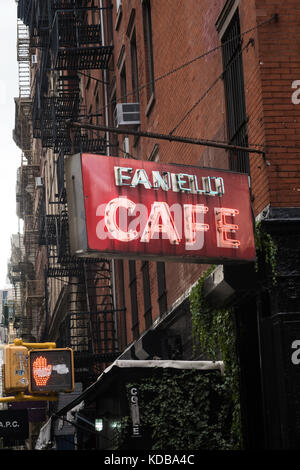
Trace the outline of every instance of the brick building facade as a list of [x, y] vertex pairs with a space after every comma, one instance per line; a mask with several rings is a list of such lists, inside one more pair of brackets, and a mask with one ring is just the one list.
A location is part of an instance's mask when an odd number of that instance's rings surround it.
[[[259, 278], [253, 263], [239, 266], [219, 265], [206, 281], [206, 296], [232, 307], [235, 315], [240, 376], [242, 428], [245, 448], [292, 448], [299, 445], [299, 425], [296, 410], [299, 378], [295, 362], [290, 360], [298, 334], [299, 302], [299, 241], [300, 171], [297, 130], [299, 126], [298, 83], [300, 65], [297, 26], [299, 11], [296, 0], [281, 4], [275, 0], [188, 0], [50, 1], [46, 2], [19, 0], [18, 16], [29, 28], [29, 54], [37, 57], [37, 63], [31, 63], [31, 95], [25, 99], [32, 100], [32, 145], [26, 156], [28, 164], [22, 174], [32, 167], [44, 180], [43, 188], [37, 186], [32, 197], [35, 203], [31, 211], [23, 209], [25, 243], [43, 235], [45, 241], [37, 243], [34, 276], [26, 277], [24, 282], [45, 282], [45, 296], [25, 298], [33, 329], [22, 334], [36, 332], [36, 341], [46, 339], [74, 348], [78, 369], [77, 380], [87, 387], [114, 359], [137, 360], [184, 360], [211, 359], [207, 353], [193, 354], [192, 320], [189, 304], [190, 292], [210, 265], [167, 262], [162, 258], [153, 261], [148, 259], [76, 260], [69, 256], [67, 223], [68, 207], [64, 191], [63, 160], [78, 152], [221, 169], [248, 174], [254, 220], [249, 220], [249, 231], [256, 220], [277, 245], [277, 283], [275, 287], [268, 269]], [[208, 145], [157, 139], [119, 132], [114, 108], [121, 103], [138, 103], [140, 120], [131, 130], [211, 141]], [[22, 111], [27, 103], [20, 97], [15, 122], [25, 127]], [[15, 132], [16, 141], [24, 152], [20, 133]], [[99, 323], [90, 320], [96, 312]], [[68, 28], [76, 30], [76, 41]], [[115, 128], [115, 132], [106, 132], [105, 127]], [[109, 338], [102, 335], [102, 325]], [[36, 219], [36, 225], [26, 225]]]

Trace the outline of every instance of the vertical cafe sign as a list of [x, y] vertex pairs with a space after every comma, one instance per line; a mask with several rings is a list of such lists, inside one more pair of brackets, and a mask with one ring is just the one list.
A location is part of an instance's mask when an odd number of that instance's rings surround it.
[[215, 263], [251, 261], [255, 260], [255, 250], [248, 175], [223, 170], [171, 164], [159, 164], [155, 162], [108, 157], [90, 154], [78, 154], [67, 158], [65, 163], [67, 196], [69, 211], [69, 223], [71, 254], [81, 256], [127, 257], [176, 261]]

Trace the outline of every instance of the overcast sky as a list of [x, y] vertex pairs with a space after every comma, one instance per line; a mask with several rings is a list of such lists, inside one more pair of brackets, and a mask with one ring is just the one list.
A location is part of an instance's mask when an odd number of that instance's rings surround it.
[[7, 286], [7, 264], [10, 257], [11, 248], [10, 241], [11, 235], [18, 232], [18, 219], [16, 215], [16, 172], [21, 163], [21, 151], [14, 142], [12, 136], [12, 132], [14, 128], [15, 111], [14, 98], [18, 96], [18, 69], [16, 47], [17, 40], [16, 36], [17, 28], [17, 6], [14, 0], [1, 0], [0, 31], [1, 66], [0, 85], [0, 142], [1, 146], [0, 165], [0, 201], [1, 215], [0, 238], [0, 290]]

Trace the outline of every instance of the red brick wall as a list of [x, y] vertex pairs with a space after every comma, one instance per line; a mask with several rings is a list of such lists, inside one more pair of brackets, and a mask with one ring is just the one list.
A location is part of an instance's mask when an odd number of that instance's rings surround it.
[[[200, 2], [196, 1], [183, 2], [178, 0], [164, 0], [164, 2], [152, 2], [152, 25], [155, 79], [220, 44], [215, 27], [215, 22], [224, 2], [220, 0]], [[145, 112], [148, 102], [145, 88], [140, 91], [141, 117], [141, 129], [161, 133], [169, 133], [222, 72], [222, 60], [219, 50], [168, 76], [155, 82], [155, 101], [148, 116]], [[226, 151], [209, 148], [140, 138], [134, 147], [134, 139], [130, 138], [130, 152], [135, 158], [148, 159], [157, 144], [159, 161], [216, 167], [228, 168]], [[225, 110], [222, 81], [220, 79], [217, 84], [173, 134], [197, 138], [225, 140], [226, 130], [224, 122]], [[124, 45], [125, 53], [128, 93], [128, 101], [132, 101], [130, 49], [130, 41], [126, 33], [133, 8], [135, 8], [135, 22], [138, 57], [139, 85], [144, 85], [146, 81], [146, 62], [143, 35], [142, 9], [140, 0], [123, 1], [122, 17], [118, 27], [114, 32], [115, 64]], [[168, 305], [170, 307], [185, 293], [191, 284], [195, 283], [207, 266], [176, 263], [166, 263], [166, 281]], [[150, 283], [152, 295], [152, 316], [154, 320], [159, 316], [156, 263], [150, 261]], [[137, 261], [139, 311], [140, 317], [140, 332], [145, 330], [142, 280], [141, 273], [141, 262]], [[132, 341], [131, 326], [130, 296], [127, 263], [125, 261], [125, 283], [127, 311], [128, 341]], [[116, 77], [117, 97], [121, 97], [119, 75], [119, 71], [116, 67]]]
[[[250, 154], [251, 182], [254, 214], [259, 214], [269, 203], [274, 206], [295, 206], [300, 204], [300, 166], [297, 149], [273, 148], [274, 145], [287, 145], [294, 147], [300, 143], [298, 137], [300, 105], [292, 104], [292, 82], [300, 78], [299, 16], [300, 12], [298, 0], [240, 0], [239, 6], [241, 31], [244, 32], [267, 20], [275, 13], [279, 13], [279, 22], [264, 25], [243, 36], [243, 47], [250, 38], [254, 39], [243, 53], [246, 106], [248, 121], [249, 146], [266, 150], [265, 159], [259, 154]], [[220, 41], [215, 24], [226, 0], [168, 0], [160, 1], [152, 0], [152, 26], [154, 57], [154, 74], [156, 79], [185, 63], [220, 45]], [[146, 111], [148, 103], [146, 88], [140, 89], [141, 129], [151, 132], [169, 133], [222, 73], [222, 60], [221, 49], [217, 50], [164, 78], [157, 80], [155, 84], [155, 100], [148, 115]], [[123, 1], [122, 17], [114, 31], [114, 71], [110, 76], [116, 84], [116, 98], [121, 98], [118, 60], [123, 49], [126, 66], [128, 101], [132, 101], [132, 88], [130, 42], [130, 23], [135, 8], [133, 24], [136, 29], [139, 85], [144, 85], [147, 81], [141, 1], [136, 0]], [[130, 136], [130, 153], [135, 158], [148, 159], [157, 145], [159, 161], [214, 167], [228, 168], [228, 156], [226, 150], [140, 138], [136, 141]], [[184, 136], [215, 140], [226, 141], [226, 115], [223, 84], [221, 78], [173, 134]], [[166, 274], [168, 305], [172, 306], [200, 276], [207, 266], [176, 263], [167, 263]], [[152, 296], [152, 319], [158, 318], [156, 263], [150, 262], [150, 280]], [[132, 342], [128, 262], [124, 261], [125, 272], [124, 277], [127, 312], [127, 340]], [[140, 332], [145, 329], [141, 269], [141, 262], [137, 261]], [[90, 89], [88, 100], [94, 101], [93, 93]], [[116, 25], [116, 13], [114, 9], [112, 24]], [[119, 136], [119, 145], [122, 146], [123, 137]], [[98, 71], [92, 71], [95, 77]]]
[[[249, 45], [247, 49], [243, 52], [243, 62], [245, 86], [246, 110], [248, 121], [248, 132], [249, 146], [260, 150], [264, 150], [265, 136], [265, 127], [263, 101], [261, 75], [259, 51], [260, 53], [260, 47], [258, 34], [259, 28], [248, 33], [243, 36], [243, 48], [252, 38], [254, 41], [253, 45]], [[258, 154], [249, 153], [250, 162], [251, 184], [253, 199], [253, 207], [255, 215], [261, 212], [263, 208], [269, 204], [269, 191], [268, 168], [262, 156]], [[240, 2], [239, 10], [241, 27], [242, 33], [251, 29], [268, 18], [261, 18], [256, 10], [254, 0], [249, 0]], [[267, 32], [270, 25], [264, 26]]]
[[[299, 2], [295, 0], [289, 0], [281, 3], [275, 0], [256, 0], [257, 20], [262, 22], [276, 12], [278, 16], [278, 21], [258, 30], [259, 48], [259, 65], [261, 77], [265, 136], [265, 141], [267, 149], [266, 157], [270, 164], [268, 168], [270, 199], [271, 206], [291, 207], [300, 205], [300, 171], [299, 150], [294, 147], [299, 146], [300, 106], [292, 103], [292, 93], [296, 90], [292, 89], [292, 81], [300, 79], [300, 48], [299, 29], [300, 15]], [[288, 146], [292, 148], [273, 148], [272, 146]]]

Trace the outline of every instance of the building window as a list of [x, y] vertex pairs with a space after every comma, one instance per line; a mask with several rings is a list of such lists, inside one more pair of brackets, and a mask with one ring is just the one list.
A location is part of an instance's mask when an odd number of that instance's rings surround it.
[[157, 144], [155, 144], [151, 153], [148, 159], [149, 161], [158, 162], [159, 162], [159, 145]]
[[132, 82], [132, 86], [133, 96], [134, 102], [139, 102], [139, 90], [138, 69], [137, 52], [136, 39], [136, 35], [135, 30], [132, 35], [130, 44], [131, 52], [131, 62]]
[[154, 74], [153, 51], [152, 35], [151, 12], [151, 7], [150, 0], [143, 0], [143, 17], [144, 39], [145, 50], [146, 72], [146, 79], [147, 85], [146, 89], [147, 93], [148, 108], [154, 98], [155, 89]]
[[116, 21], [115, 28], [118, 29], [122, 16], [122, 0], [116, 0]]
[[[245, 98], [243, 67], [241, 43], [239, 13], [237, 8], [222, 37], [222, 57], [223, 55], [224, 83], [226, 108], [228, 140], [230, 144], [244, 147], [248, 147], [247, 120]], [[249, 156], [248, 152], [238, 151], [230, 151], [230, 170], [249, 173]]]
[[149, 262], [145, 260], [142, 264], [143, 289], [144, 295], [144, 311], [145, 325], [146, 329], [150, 327], [152, 323], [152, 315], [151, 294], [150, 285], [149, 266]]
[[120, 74], [120, 88], [121, 98], [122, 102], [127, 102], [127, 87], [126, 74], [126, 70], [125, 63], [124, 61]]
[[116, 0], [116, 13], [118, 14], [120, 9], [122, 6], [122, 0]]
[[166, 286], [165, 267], [165, 263], [163, 262], [157, 262], [157, 271], [158, 293], [158, 300], [160, 316], [167, 312], [167, 297]]
[[[109, 134], [110, 144], [110, 149], [109, 151], [111, 156], [118, 156], [119, 152], [118, 147], [119, 147], [118, 138], [118, 134], [113, 132]], [[116, 107], [116, 94], [115, 89], [112, 95], [111, 95], [109, 111], [109, 123], [111, 127], [115, 127], [114, 116], [114, 111]]]
[[139, 319], [138, 312], [137, 289], [137, 285], [136, 266], [136, 262], [133, 260], [129, 260], [129, 285], [131, 301], [132, 326], [132, 330], [133, 338], [136, 339], [139, 337]]

